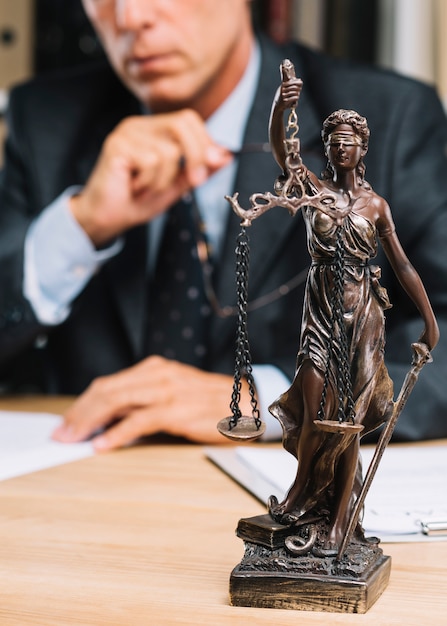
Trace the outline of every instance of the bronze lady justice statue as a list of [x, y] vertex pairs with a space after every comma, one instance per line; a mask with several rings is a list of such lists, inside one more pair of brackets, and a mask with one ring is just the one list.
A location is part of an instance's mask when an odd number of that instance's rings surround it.
[[425, 325], [419, 341], [428, 351], [434, 348], [439, 338], [438, 326], [421, 280], [401, 247], [387, 202], [375, 193], [366, 181], [363, 160], [368, 148], [369, 132], [366, 119], [354, 111], [340, 110], [333, 113], [324, 121], [322, 135], [328, 165], [320, 179], [301, 162], [299, 139], [285, 137], [284, 112], [290, 108], [289, 126], [298, 130], [295, 110], [303, 83], [294, 75], [293, 66], [283, 63], [283, 80], [274, 100], [269, 129], [273, 153], [283, 173], [274, 186], [280, 195], [254, 194], [251, 198], [252, 208], [245, 211], [240, 207], [236, 195], [228, 199], [245, 226], [272, 206], [285, 206], [292, 215], [301, 209], [307, 230], [307, 243], [312, 262], [307, 280], [296, 372], [291, 387], [270, 406], [270, 411], [281, 423], [284, 433], [283, 445], [299, 462], [296, 477], [283, 502], [270, 498], [269, 508], [272, 518], [281, 524], [292, 525], [306, 519], [327, 516], [327, 533], [320, 547], [321, 556], [336, 555], [344, 537], [361, 486], [360, 437], [386, 422], [394, 412], [393, 386], [384, 362], [384, 310], [390, 306], [386, 292], [379, 284], [380, 269], [368, 263], [376, 256], [379, 240], [399, 281], [420, 312]]

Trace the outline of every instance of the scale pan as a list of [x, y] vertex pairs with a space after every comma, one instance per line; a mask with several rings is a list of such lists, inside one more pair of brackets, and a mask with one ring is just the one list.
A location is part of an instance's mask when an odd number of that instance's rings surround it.
[[217, 423], [217, 428], [220, 433], [229, 439], [241, 441], [249, 441], [259, 439], [265, 431], [265, 423], [261, 422], [258, 429], [254, 418], [250, 416], [246, 416], [242, 415], [238, 420], [236, 425], [230, 428], [232, 417], [224, 418]]
[[351, 434], [353, 435], [361, 432], [365, 427], [361, 424], [353, 424], [350, 422], [339, 422], [335, 420], [314, 420], [314, 423], [317, 428], [325, 432], [333, 433], [346, 434], [346, 435]]

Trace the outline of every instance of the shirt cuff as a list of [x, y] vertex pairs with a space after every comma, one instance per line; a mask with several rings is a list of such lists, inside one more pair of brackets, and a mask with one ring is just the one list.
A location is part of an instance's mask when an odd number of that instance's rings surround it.
[[266, 429], [261, 441], [282, 440], [282, 427], [276, 418], [272, 416], [268, 410], [269, 405], [290, 387], [290, 381], [283, 373], [280, 369], [272, 365], [253, 365], [252, 370], [261, 418], [266, 423]]
[[45, 325], [54, 325], [62, 323], [69, 315], [72, 303], [101, 265], [121, 251], [124, 242], [119, 239], [106, 249], [96, 250], [91, 241], [71, 213], [68, 199], [81, 191], [79, 186], [69, 188], [43, 211], [32, 223], [26, 236], [24, 255], [24, 274], [23, 293], [30, 303], [39, 322]]

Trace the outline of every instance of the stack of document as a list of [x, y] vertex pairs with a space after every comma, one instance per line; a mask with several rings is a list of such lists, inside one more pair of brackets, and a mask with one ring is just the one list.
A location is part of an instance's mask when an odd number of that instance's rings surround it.
[[[442, 444], [424, 445], [392, 445], [386, 449], [366, 499], [363, 523], [366, 533], [379, 536], [382, 541], [421, 541], [431, 539], [447, 539], [447, 446]], [[207, 456], [230, 476], [265, 504], [270, 495], [275, 495], [281, 501], [294, 480], [297, 468], [297, 460], [283, 449], [264, 448], [261, 444], [237, 447], [222, 446], [206, 449]], [[374, 447], [362, 447], [363, 470], [365, 474], [373, 455]]]
[[88, 457], [94, 454], [93, 445], [89, 442], [70, 444], [61, 443], [51, 440], [52, 431], [61, 423], [62, 419], [59, 415], [43, 413], [14, 412], [0, 411], [0, 480], [6, 479]]

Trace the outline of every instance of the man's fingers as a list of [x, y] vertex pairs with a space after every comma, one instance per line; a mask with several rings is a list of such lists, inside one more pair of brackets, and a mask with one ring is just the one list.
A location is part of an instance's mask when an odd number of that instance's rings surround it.
[[152, 219], [165, 210], [186, 191], [203, 183], [216, 171], [231, 161], [232, 156], [229, 151], [216, 145], [210, 136], [202, 119], [191, 109], [166, 114], [131, 117], [121, 121], [105, 140], [100, 156], [90, 177], [82, 192], [70, 201], [70, 208], [75, 218], [96, 246], [103, 245], [129, 228]]
[[140, 437], [162, 432], [199, 442], [222, 443], [223, 438], [218, 432], [216, 426], [217, 420], [227, 415], [232, 383], [231, 376], [207, 373], [187, 365], [155, 356], [151, 356], [131, 367], [118, 373], [95, 380], [66, 412], [64, 424], [54, 432], [53, 439], [66, 442], [76, 442], [96, 434], [93, 440], [95, 448], [99, 451], [109, 450], [128, 445]]
[[142, 407], [147, 407], [162, 402], [166, 402], [169, 396], [169, 390], [157, 383], [160, 368], [164, 362], [156, 358], [152, 358], [127, 369], [111, 375], [95, 379], [88, 388], [69, 408], [64, 415], [64, 423], [53, 432], [53, 439], [63, 442], [75, 442], [85, 440], [101, 429], [107, 426], [116, 419], [126, 418], [129, 413]]
[[97, 412], [91, 409], [83, 412], [82, 406], [86, 406], [82, 397], [78, 405], [76, 404], [65, 414], [63, 423], [52, 432], [52, 439], [65, 443], [72, 443], [86, 440], [106, 426], [116, 418], [107, 412]]
[[159, 431], [152, 418], [153, 411], [146, 409], [142, 409], [133, 411], [127, 415], [125, 419], [112, 426], [106, 431], [92, 440], [95, 450], [99, 452], [103, 452], [123, 447], [132, 443], [137, 439], [143, 436], [154, 434]]

